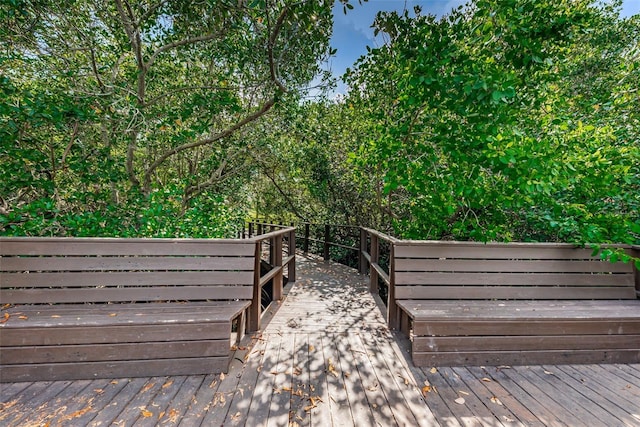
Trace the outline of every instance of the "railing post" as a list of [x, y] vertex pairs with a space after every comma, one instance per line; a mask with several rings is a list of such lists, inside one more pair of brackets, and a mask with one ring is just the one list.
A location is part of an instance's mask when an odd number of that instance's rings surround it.
[[262, 235], [263, 233], [263, 224], [261, 223], [257, 223], [257, 235]]
[[366, 258], [365, 258], [364, 254], [367, 250], [367, 234], [364, 228], [360, 227], [360, 241], [359, 250], [358, 254], [359, 254], [358, 260], [359, 272], [361, 274], [366, 274], [367, 272]]
[[330, 238], [330, 225], [326, 224], [325, 226], [324, 235], [324, 251], [323, 255], [325, 263], [330, 261], [330, 244], [329, 246]]
[[249, 222], [248, 227], [248, 238], [251, 238], [253, 235], [254, 230], [254, 226], [253, 222]]
[[371, 260], [369, 272], [370, 272], [370, 292], [376, 294], [379, 292], [378, 285], [378, 271], [372, 266], [378, 265], [379, 261], [379, 240], [377, 235], [373, 233], [370, 234], [371, 245], [371, 249], [370, 256]]
[[249, 308], [249, 315], [248, 324], [249, 332], [254, 332], [260, 330], [261, 310], [261, 288], [260, 284], [261, 278], [261, 249], [262, 243], [258, 240], [255, 244], [254, 265], [254, 279], [252, 305]]
[[303, 249], [304, 254], [307, 255], [309, 251], [309, 247], [310, 229], [310, 224], [305, 222]]
[[[636, 295], [639, 299], [640, 297], [640, 269], [637, 268], [634, 261], [633, 269], [634, 269]], [[633, 246], [632, 249], [632, 255], [635, 257], [640, 258], [640, 246]]]
[[389, 278], [387, 308], [387, 321], [390, 329], [398, 330], [400, 323], [398, 309], [395, 302], [395, 244], [390, 241], [389, 275]]
[[271, 246], [274, 250], [274, 254], [272, 268], [279, 268], [279, 271], [273, 279], [273, 285], [272, 289], [273, 297], [273, 301], [278, 301], [282, 300], [283, 290], [283, 269], [282, 265], [283, 261], [283, 235], [278, 235], [272, 239]]
[[290, 231], [288, 241], [289, 239], [288, 248], [288, 256], [294, 256], [294, 258], [289, 262], [288, 267], [288, 277], [290, 282], [296, 282], [296, 261], [295, 257], [296, 251], [296, 236], [295, 227]]

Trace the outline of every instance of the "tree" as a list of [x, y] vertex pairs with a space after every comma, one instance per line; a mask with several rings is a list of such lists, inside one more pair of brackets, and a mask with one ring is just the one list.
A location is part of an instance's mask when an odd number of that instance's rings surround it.
[[[93, 215], [100, 211], [100, 220], [117, 212], [148, 210], [152, 200], [169, 207], [178, 202], [180, 216], [204, 200], [223, 200], [243, 186], [243, 181], [235, 179], [247, 170], [248, 143], [237, 136], [240, 131], [260, 121], [278, 102], [297, 96], [297, 90], [319, 72], [319, 59], [328, 53], [328, 39], [331, 28], [331, 2], [293, 1], [223, 1], [195, 3], [178, 1], [134, 2], [119, 0], [113, 2], [17, 0], [2, 6], [5, 34], [2, 90], [3, 144], [3, 223], [19, 233], [20, 225], [43, 215], [60, 219], [65, 215]], [[30, 233], [56, 233], [73, 231], [46, 227], [40, 221], [28, 227]], [[129, 227], [136, 229], [145, 226], [134, 217]]]
[[373, 188], [383, 181], [383, 193], [390, 199], [387, 220], [403, 237], [435, 239], [514, 240], [540, 240], [582, 242], [639, 242], [640, 212], [638, 121], [632, 109], [637, 106], [638, 19], [619, 20], [617, 12], [619, 5], [595, 6], [588, 1], [479, 0], [439, 20], [432, 16], [379, 14], [376, 29], [388, 33], [389, 43], [368, 53], [347, 76], [352, 91], [346, 101], [367, 112], [373, 122], [370, 141], [363, 141], [354, 156], [354, 167], [376, 171], [370, 184]]

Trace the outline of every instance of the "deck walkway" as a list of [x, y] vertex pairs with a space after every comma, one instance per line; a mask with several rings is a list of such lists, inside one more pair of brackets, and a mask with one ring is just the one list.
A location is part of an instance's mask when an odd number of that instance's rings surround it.
[[388, 331], [376, 301], [368, 293], [365, 279], [346, 267], [298, 257], [298, 282], [289, 289], [285, 302], [273, 313], [262, 333], [248, 337], [237, 350], [229, 373], [225, 375], [0, 384], [0, 426], [221, 426], [432, 426], [640, 426], [640, 365], [598, 365], [419, 369], [408, 363], [408, 344]]

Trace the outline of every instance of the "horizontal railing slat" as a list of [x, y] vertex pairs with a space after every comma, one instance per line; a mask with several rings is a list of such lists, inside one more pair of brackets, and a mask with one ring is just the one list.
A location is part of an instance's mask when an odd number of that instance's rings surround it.
[[252, 285], [229, 286], [225, 285], [213, 286], [184, 286], [151, 287], [102, 287], [64, 288], [6, 289], [2, 290], [1, 302], [16, 304], [41, 304], [53, 301], [57, 303], [83, 303], [90, 302], [94, 303], [107, 302], [131, 302], [201, 300], [213, 299], [218, 300], [251, 299], [253, 295], [253, 289]]
[[126, 257], [116, 256], [85, 257], [81, 256], [53, 257], [11, 257], [3, 256], [2, 261], [1, 271], [101, 271], [159, 270], [163, 271], [174, 270], [241, 270], [248, 271], [253, 269], [254, 262], [253, 257], [199, 257], [187, 256], [183, 257], [167, 256], [155, 256], [151, 257], [139, 256], [130, 256]]
[[168, 272], [146, 271], [148, 272], [74, 272], [40, 273], [36, 272], [24, 273], [2, 273], [3, 287], [67, 287], [90, 286], [113, 286], [120, 285], [124, 286], [175, 285], [198, 285], [205, 286], [217, 284], [234, 285], [252, 285], [254, 277], [253, 271], [188, 271], [178, 272], [174, 271]]
[[632, 274], [612, 274], [600, 273], [596, 274], [584, 273], [572, 273], [568, 274], [554, 273], [539, 273], [535, 274], [523, 273], [458, 273], [454, 272], [446, 273], [432, 273], [396, 272], [396, 286], [401, 287], [405, 285], [457, 285], [461, 286], [472, 285], [539, 286], [568, 286], [591, 286], [595, 287], [606, 286], [618, 286], [629, 287], [633, 286], [634, 278]]

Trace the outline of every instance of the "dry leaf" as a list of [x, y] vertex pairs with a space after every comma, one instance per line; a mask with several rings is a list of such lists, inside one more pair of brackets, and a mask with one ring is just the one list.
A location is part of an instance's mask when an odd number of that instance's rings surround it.
[[165, 389], [169, 387], [173, 384], [173, 380], [170, 381], [166, 383], [162, 386], [162, 389]]
[[484, 377], [480, 380], [482, 381], [487, 382], [492, 382], [492, 380], [486, 377]]
[[225, 377], [226, 377], [224, 373], [220, 373], [220, 379], [221, 381], [225, 379]]
[[497, 397], [493, 396], [490, 400], [494, 403], [501, 406], [503, 405], [502, 403]]
[[469, 394], [469, 393], [464, 391], [460, 391], [457, 393], [468, 396]]
[[0, 318], [0, 324], [5, 323], [8, 321], [11, 316], [10, 314], [5, 312], [2, 318], [1, 320]]
[[456, 399], [455, 398], [455, 403], [462, 405], [465, 404], [465, 399], [461, 397], [460, 397]]
[[429, 385], [424, 385], [421, 390], [423, 395], [426, 396], [426, 394], [432, 391], [432, 387]]
[[62, 316], [58, 315], [52, 315], [51, 318], [59, 318]]
[[309, 345], [309, 352], [313, 352], [315, 351], [315, 347], [313, 345]]
[[433, 374], [437, 373], [437, 369], [434, 367], [433, 367], [430, 369], [430, 373]]
[[109, 316], [112, 317], [116, 317], [117, 315], [117, 313], [110, 313]]
[[172, 423], [177, 423], [178, 418], [179, 414], [177, 410], [172, 408], [169, 412], [168, 415], [168, 420]]
[[143, 417], [148, 418], [153, 416], [153, 413], [145, 409], [142, 409], [141, 413]]
[[149, 383], [140, 391], [145, 392], [149, 390], [156, 384], [154, 383]]
[[329, 359], [328, 362], [327, 372], [337, 377], [339, 376], [333, 364], [331, 359]]
[[22, 315], [21, 315], [17, 317], [20, 319], [25, 320], [29, 319], [28, 318], [28, 316]]
[[545, 370], [544, 369], [544, 373], [548, 375], [554, 375], [552, 372]]
[[103, 389], [95, 389], [93, 390], [96, 394], [100, 394], [104, 393], [104, 390]]

